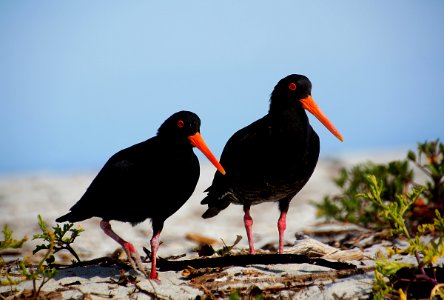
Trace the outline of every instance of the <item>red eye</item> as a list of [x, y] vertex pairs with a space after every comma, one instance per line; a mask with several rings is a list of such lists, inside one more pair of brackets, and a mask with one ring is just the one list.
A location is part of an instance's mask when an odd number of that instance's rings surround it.
[[294, 83], [290, 83], [288, 87], [290, 90], [295, 91], [296, 89], [296, 84]]
[[177, 123], [177, 125], [179, 128], [183, 128], [184, 126], [184, 122], [181, 120], [180, 119]]

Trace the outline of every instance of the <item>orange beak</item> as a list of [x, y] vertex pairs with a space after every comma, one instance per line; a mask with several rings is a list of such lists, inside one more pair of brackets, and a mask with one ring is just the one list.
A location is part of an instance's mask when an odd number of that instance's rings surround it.
[[217, 169], [220, 172], [224, 175], [226, 174], [225, 170], [209, 149], [206, 144], [199, 132], [196, 132], [194, 135], [188, 136], [188, 138], [193, 146], [194, 146], [200, 150], [210, 161]]
[[317, 118], [327, 129], [341, 141], [343, 141], [344, 140], [342, 136], [339, 132], [328, 119], [322, 112], [316, 103], [313, 99], [311, 95], [310, 95], [305, 98], [300, 100], [303, 106], [303, 108], [307, 110]]

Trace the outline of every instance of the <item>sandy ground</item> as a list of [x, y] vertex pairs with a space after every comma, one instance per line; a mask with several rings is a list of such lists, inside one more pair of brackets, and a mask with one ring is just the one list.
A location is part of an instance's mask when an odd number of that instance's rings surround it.
[[[7, 223], [14, 231], [14, 236], [18, 238], [26, 235], [31, 238], [33, 234], [38, 233], [37, 217], [40, 213], [49, 225], [55, 225], [54, 219], [63, 214], [79, 199], [96, 174], [91, 172], [75, 174], [57, 174], [53, 173], [4, 176], [0, 177], [0, 227]], [[166, 221], [161, 237], [162, 244], [157, 255], [164, 257], [186, 253], [188, 257], [195, 255], [193, 251], [196, 244], [186, 239], [187, 233], [196, 233], [232, 244], [238, 234], [244, 237], [236, 248], [248, 248], [243, 225], [242, 206], [232, 205], [214, 218], [205, 220], [199, 216], [206, 210], [199, 202], [204, 196], [203, 190], [210, 185], [215, 169], [210, 165], [204, 163], [201, 167], [201, 174], [199, 182], [193, 195], [181, 209]], [[380, 162], [404, 158], [406, 151], [394, 151], [368, 155], [360, 154], [339, 156], [333, 159], [322, 159], [309, 182], [291, 203], [287, 220], [286, 243], [294, 244], [295, 234], [316, 225], [315, 210], [309, 201], [319, 201], [326, 195], [337, 191], [331, 180], [341, 167], [369, 160]], [[108, 293], [112, 293], [115, 299], [126, 299], [134, 287], [116, 286], [110, 290], [110, 278], [119, 278], [119, 269], [92, 266], [88, 268], [77, 268], [60, 271], [56, 279], [49, 282], [45, 288], [55, 290], [66, 283], [80, 281], [79, 290], [71, 289], [62, 293], [64, 299], [76, 298], [81, 299], [86, 293], [99, 298]], [[364, 295], [371, 290], [372, 274], [356, 275], [354, 281], [347, 280], [318, 284], [314, 283], [299, 293], [280, 291], [281, 296], [303, 299], [322, 297], [328, 299], [334, 295], [345, 296], [350, 299]], [[190, 299], [203, 294], [201, 290], [193, 287], [184, 280], [179, 272], [159, 272], [161, 283], [155, 283], [141, 278], [138, 284], [138, 291], [130, 297], [141, 299], [153, 297], [152, 292], [161, 297], [173, 299]], [[108, 255], [118, 248], [117, 244], [103, 233], [99, 227], [99, 219], [95, 218], [80, 223], [85, 230], [75, 243], [74, 247], [82, 260], [90, 259]], [[277, 205], [268, 203], [252, 207], [251, 213], [254, 220], [254, 236], [256, 248], [260, 248], [269, 243], [276, 245], [278, 241], [277, 222], [279, 215]], [[142, 253], [142, 246], [148, 247], [152, 232], [149, 220], [134, 227], [124, 223], [114, 222], [113, 227], [117, 233], [134, 244]], [[293, 276], [311, 271], [320, 271], [319, 267], [303, 265], [252, 266], [262, 276]], [[234, 278], [249, 268], [236, 267], [228, 270], [227, 278]], [[29, 255], [36, 242], [30, 241], [25, 244], [23, 255]], [[30, 287], [30, 282], [19, 285], [20, 289]], [[0, 291], [5, 291], [6, 287], [0, 287]]]

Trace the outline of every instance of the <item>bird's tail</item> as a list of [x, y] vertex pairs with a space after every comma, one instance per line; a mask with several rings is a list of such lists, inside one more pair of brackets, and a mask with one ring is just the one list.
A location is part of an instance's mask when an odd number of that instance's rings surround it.
[[63, 222], [67, 222], [65, 221], [72, 222], [76, 222], [84, 220], [85, 218], [77, 214], [74, 214], [72, 211], [56, 219], [55, 221], [60, 223]]
[[230, 202], [229, 200], [228, 200], [224, 197], [214, 197], [211, 193], [201, 201], [202, 206], [203, 205], [207, 204], [208, 208], [202, 216], [202, 218], [206, 218], [205, 219], [213, 217], [217, 215], [221, 211], [229, 206]]

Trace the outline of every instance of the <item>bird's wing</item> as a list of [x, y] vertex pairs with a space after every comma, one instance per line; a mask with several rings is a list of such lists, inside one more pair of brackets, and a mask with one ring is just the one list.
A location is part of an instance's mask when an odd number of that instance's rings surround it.
[[[156, 185], [161, 179], [156, 175], [159, 163], [156, 160], [156, 141], [151, 139], [122, 150], [113, 155], [105, 164], [90, 185], [82, 197], [71, 209], [71, 211], [90, 215], [85, 217], [98, 216], [105, 217], [100, 215], [103, 211], [103, 206], [108, 206], [113, 205], [118, 206], [119, 202], [127, 202], [138, 197], [133, 196], [140, 194], [140, 188], [149, 185]], [[145, 153], [148, 146], [150, 150], [150, 156]]]
[[218, 172], [216, 172], [212, 185], [206, 190], [210, 194], [215, 193], [220, 195], [226, 193], [232, 181], [242, 177], [245, 172], [251, 172], [254, 168], [253, 167], [261, 159], [258, 155], [257, 149], [267, 147], [264, 141], [268, 140], [265, 136], [270, 135], [271, 130], [269, 124], [268, 117], [266, 116], [237, 131], [227, 142], [223, 150], [220, 161], [228, 174], [223, 175]]

